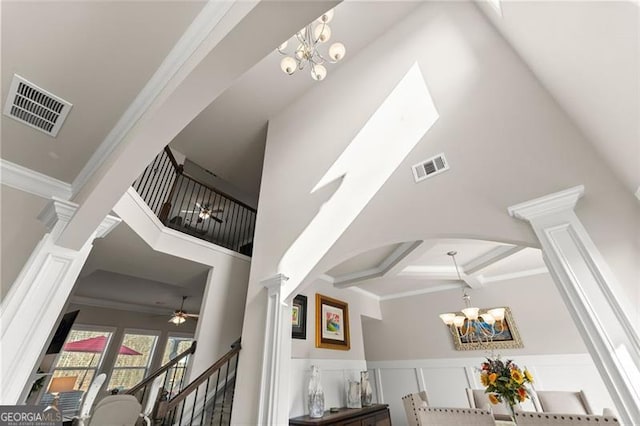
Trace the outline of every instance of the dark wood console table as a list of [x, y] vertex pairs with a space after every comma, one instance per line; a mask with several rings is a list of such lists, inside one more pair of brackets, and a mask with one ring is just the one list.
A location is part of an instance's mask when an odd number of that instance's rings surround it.
[[311, 418], [307, 415], [293, 418], [289, 420], [289, 425], [303, 426], [305, 425], [322, 426], [334, 425], [335, 426], [391, 426], [390, 414], [387, 404], [375, 404], [368, 407], [349, 409], [351, 408], [340, 408], [338, 412], [332, 413], [326, 410], [322, 418]]

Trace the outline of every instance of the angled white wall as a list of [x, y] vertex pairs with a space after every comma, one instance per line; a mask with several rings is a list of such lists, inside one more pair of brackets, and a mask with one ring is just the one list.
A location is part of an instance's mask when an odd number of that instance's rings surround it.
[[[587, 193], [576, 211], [621, 284], [613, 290], [626, 302], [625, 308], [637, 325], [638, 229], [640, 210], [637, 202], [600, 158], [595, 150], [525, 65], [470, 2], [427, 3], [349, 61], [332, 69], [328, 78], [270, 121], [265, 155], [256, 236], [243, 333], [245, 345], [241, 362], [246, 367], [238, 377], [237, 397], [247, 406], [255, 406], [262, 348], [266, 295], [258, 282], [277, 273], [290, 273], [278, 268], [287, 251], [307, 229], [321, 210], [346, 211], [354, 206], [332, 204], [334, 193], [346, 187], [350, 167], [344, 168], [346, 175], [314, 191], [319, 182], [347, 149], [353, 139], [414, 64], [419, 66], [440, 117], [335, 242], [330, 240], [331, 247], [306, 276], [313, 278], [360, 252], [393, 242], [448, 236], [486, 239], [536, 246], [537, 241], [531, 229], [507, 215], [507, 206], [582, 183]], [[445, 153], [452, 170], [414, 185], [410, 166], [441, 152]], [[248, 410], [234, 415], [234, 421], [252, 423], [255, 415]], [[393, 152], [395, 140], [388, 138], [386, 149]], [[365, 154], [353, 160], [366, 163], [370, 157]], [[286, 284], [293, 287], [303, 283], [295, 280]], [[309, 241], [309, 250], [313, 250], [315, 241]], [[322, 230], [314, 230], [323, 239]]]

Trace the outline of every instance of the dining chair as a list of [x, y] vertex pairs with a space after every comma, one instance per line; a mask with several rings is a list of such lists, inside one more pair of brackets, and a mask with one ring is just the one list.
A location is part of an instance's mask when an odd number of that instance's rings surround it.
[[417, 411], [420, 426], [444, 426], [453, 425], [458, 426], [462, 425], [469, 426], [495, 426], [495, 421], [491, 412], [486, 410], [478, 409], [456, 408], [428, 407], [418, 407]]
[[492, 404], [484, 390], [480, 389], [475, 389], [465, 388], [470, 408], [487, 410], [492, 412], [496, 419], [501, 420], [511, 420], [511, 412], [505, 403], [495, 404], [497, 405]]
[[402, 397], [403, 403], [409, 426], [421, 426], [419, 422], [417, 413], [416, 409], [419, 407], [424, 407], [428, 406], [428, 398], [425, 390], [420, 392], [409, 394]]
[[571, 414], [549, 413], [518, 412], [516, 415], [516, 422], [518, 426], [538, 426], [542, 425], [557, 426], [588, 425], [606, 425], [615, 426], [620, 424], [616, 417], [610, 416], [585, 415]]
[[547, 391], [539, 390], [535, 392], [542, 412], [547, 413], [557, 413], [576, 414], [591, 415], [595, 414], [591, 407], [585, 394], [582, 390], [573, 392], [569, 391]]

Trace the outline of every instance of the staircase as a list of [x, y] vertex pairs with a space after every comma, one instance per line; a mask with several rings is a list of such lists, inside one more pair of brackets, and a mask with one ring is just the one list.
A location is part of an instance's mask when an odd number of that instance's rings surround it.
[[154, 422], [159, 425], [168, 426], [172, 425], [177, 426], [217, 426], [230, 425], [235, 386], [235, 380], [238, 363], [239, 352], [241, 348], [240, 340], [237, 340], [226, 354], [172, 398], [165, 392], [158, 403], [154, 418]]

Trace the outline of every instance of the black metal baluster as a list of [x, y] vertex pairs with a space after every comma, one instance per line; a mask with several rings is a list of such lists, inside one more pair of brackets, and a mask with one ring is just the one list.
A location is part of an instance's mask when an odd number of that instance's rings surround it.
[[170, 161], [167, 155], [165, 155], [162, 168], [161, 176], [159, 177], [160, 183], [158, 191], [157, 191], [153, 201], [153, 207], [152, 209], [159, 217], [162, 204], [164, 199], [163, 197], [167, 190], [168, 176], [169, 171], [173, 170], [173, 166]]
[[[231, 398], [229, 408], [230, 417], [231, 416], [233, 407], [233, 403], [235, 394], [235, 386], [237, 375], [239, 363], [239, 353], [238, 351], [235, 355], [235, 360], [236, 360], [235, 364], [234, 383], [233, 387], [233, 391], [231, 394]], [[229, 418], [229, 422], [230, 424], [230, 420]]]
[[210, 377], [208, 377], [206, 383], [205, 388], [205, 392], [204, 396], [202, 413], [201, 416], [200, 425], [204, 425], [204, 420], [206, 409], [207, 403], [207, 399]]
[[193, 403], [191, 408], [192, 414], [191, 412], [190, 423], [188, 424], [192, 425], [193, 423], [193, 419], [194, 417], [197, 404], [197, 399], [199, 387], [200, 386], [196, 387], [194, 394]]
[[214, 398], [213, 396], [214, 402], [214, 407], [212, 411], [212, 413], [210, 425], [212, 426], [213, 425], [216, 409], [215, 411], [215, 406], [218, 396], [218, 390], [220, 375], [220, 370], [218, 369], [216, 373], [217, 373], [216, 383], [214, 393]]
[[141, 196], [147, 203], [149, 205], [150, 192], [151, 192], [154, 185], [158, 181], [154, 178], [157, 174], [156, 171], [161, 160], [162, 152], [155, 157], [153, 164], [151, 172], [149, 176], [150, 181], [149, 181], [145, 190], [145, 194]]
[[226, 366], [225, 384], [224, 385], [222, 401], [221, 408], [221, 412], [219, 426], [221, 426], [222, 425], [226, 395], [227, 387], [228, 383], [229, 367], [229, 361], [227, 361]]

